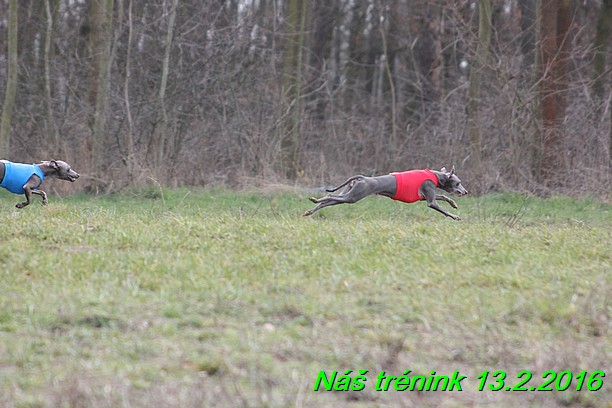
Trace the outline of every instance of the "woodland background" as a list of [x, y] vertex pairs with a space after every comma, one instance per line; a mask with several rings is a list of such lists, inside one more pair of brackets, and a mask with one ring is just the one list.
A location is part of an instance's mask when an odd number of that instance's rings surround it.
[[477, 1], [421, 0], [0, 0], [0, 158], [28, 162], [51, 158], [68, 160], [83, 176], [75, 186], [56, 185], [58, 190], [80, 188], [96, 192], [148, 185], [223, 185], [238, 187], [270, 182], [312, 186], [336, 183], [355, 173], [374, 175], [413, 168], [454, 166], [472, 192], [508, 189], [539, 193], [608, 194], [612, 185], [612, 98], [610, 49], [612, 45], [612, 0], [481, 0]]

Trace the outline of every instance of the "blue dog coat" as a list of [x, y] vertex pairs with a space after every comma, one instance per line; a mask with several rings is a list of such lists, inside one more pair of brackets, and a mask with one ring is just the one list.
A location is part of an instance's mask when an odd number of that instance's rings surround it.
[[23, 186], [24, 186], [32, 175], [37, 175], [41, 180], [44, 180], [44, 175], [41, 169], [36, 164], [29, 164], [15, 163], [5, 160], [1, 160], [5, 167], [5, 173], [4, 178], [0, 184], [0, 186], [15, 194], [24, 194]]

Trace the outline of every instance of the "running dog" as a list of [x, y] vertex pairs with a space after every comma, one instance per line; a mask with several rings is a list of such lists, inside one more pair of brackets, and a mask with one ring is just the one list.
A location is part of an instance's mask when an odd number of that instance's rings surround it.
[[372, 194], [379, 194], [402, 202], [411, 203], [422, 200], [426, 200], [429, 207], [455, 220], [460, 220], [459, 216], [455, 215], [440, 207], [436, 200], [446, 201], [452, 208], [458, 208], [455, 202], [446, 196], [436, 193], [436, 187], [450, 193], [456, 194], [460, 196], [468, 193], [455, 173], [454, 165], [449, 173], [444, 167], [439, 171], [426, 169], [422, 170], [413, 170], [374, 177], [368, 177], [360, 175], [353, 176], [337, 187], [324, 190], [330, 193], [334, 192], [346, 186], [343, 192], [334, 195], [330, 194], [321, 198], [310, 197], [310, 201], [319, 205], [305, 212], [303, 216], [308, 216], [325, 207], [339, 204], [354, 203]]
[[25, 194], [26, 201], [15, 205], [20, 209], [30, 205], [32, 194], [40, 195], [42, 198], [42, 204], [47, 206], [48, 202], [46, 193], [38, 189], [45, 178], [55, 178], [72, 182], [76, 181], [80, 175], [72, 169], [68, 163], [58, 160], [45, 161], [35, 164], [14, 163], [6, 160], [0, 160], [0, 186], [15, 194]]

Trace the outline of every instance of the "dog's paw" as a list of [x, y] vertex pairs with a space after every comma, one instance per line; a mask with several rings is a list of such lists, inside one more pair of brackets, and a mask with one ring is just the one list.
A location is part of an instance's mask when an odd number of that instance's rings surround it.
[[454, 200], [450, 200], [449, 203], [452, 208], [457, 209], [458, 209], [458, 207]]
[[14, 206], [19, 209], [20, 209], [24, 208], [27, 204], [25, 203], [19, 203]]
[[318, 203], [319, 202], [317, 198], [315, 197], [309, 197], [309, 200], [314, 203]]
[[306, 211], [303, 213], [303, 216], [310, 216], [312, 213], [312, 211], [310, 210]]
[[43, 199], [41, 203], [42, 206], [46, 206], [48, 205], [48, 201], [47, 199]]
[[460, 217], [455, 215], [450, 215], [452, 216], [451, 218], [456, 221], [461, 221], [461, 218]]

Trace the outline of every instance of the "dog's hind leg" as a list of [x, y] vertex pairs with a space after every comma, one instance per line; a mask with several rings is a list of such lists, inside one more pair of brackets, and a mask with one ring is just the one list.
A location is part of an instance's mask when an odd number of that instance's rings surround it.
[[320, 199], [317, 199], [318, 205], [312, 209], [304, 212], [303, 216], [309, 216], [321, 209], [330, 206], [341, 204], [350, 203], [339, 196], [328, 196]]
[[[311, 201], [318, 204], [314, 209], [304, 212], [304, 216], [308, 216], [322, 208], [329, 206], [348, 203], [349, 204], [354, 203], [373, 193], [370, 187], [371, 182], [368, 181], [369, 179], [362, 176], [356, 176], [348, 180], [344, 185], [348, 184], [348, 188], [343, 193], [336, 195], [328, 195], [318, 199], [314, 197], [309, 198]], [[341, 188], [342, 186], [337, 187]]]
[[40, 195], [42, 198], [42, 205], [47, 205], [48, 203], [48, 201], [47, 196], [45, 192], [41, 190], [32, 190], [32, 194]]
[[329, 197], [330, 196], [325, 196], [327, 197], [318, 198], [314, 197], [310, 197], [309, 200], [314, 203], [316, 204], [320, 203]]
[[346, 191], [344, 193], [337, 195], [333, 195], [329, 194], [323, 197], [319, 198], [313, 197], [309, 197], [309, 200], [315, 204], [322, 203], [329, 200], [343, 200], [343, 196], [350, 193], [355, 183], [354, 181], [359, 178], [364, 176], [353, 176], [338, 186], [333, 188], [325, 189], [326, 192], [334, 192], [346, 186], [348, 186]]

